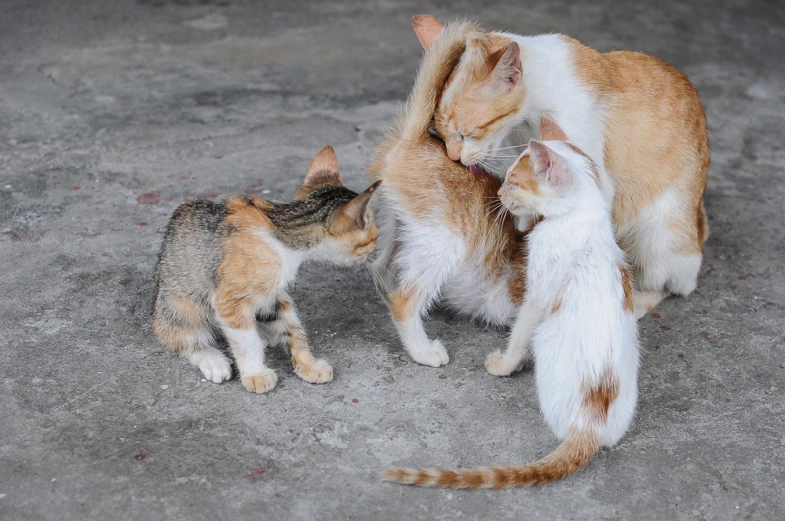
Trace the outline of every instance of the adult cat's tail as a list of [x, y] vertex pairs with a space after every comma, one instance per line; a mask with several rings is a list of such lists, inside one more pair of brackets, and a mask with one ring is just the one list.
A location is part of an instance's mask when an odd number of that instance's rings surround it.
[[589, 462], [598, 451], [601, 445], [597, 433], [593, 430], [573, 430], [568, 436], [550, 455], [536, 462], [516, 467], [489, 467], [461, 470], [389, 469], [382, 472], [380, 477], [384, 480], [415, 486], [466, 489], [489, 488], [499, 489], [511, 487], [524, 487], [537, 484], [542, 484], [561, 479], [575, 472]]
[[416, 80], [404, 110], [396, 125], [397, 134], [400, 139], [412, 142], [419, 142], [427, 133], [441, 95], [445, 83], [466, 49], [466, 42], [469, 37], [486, 38], [478, 25], [465, 21], [457, 21], [445, 25], [423, 57]]

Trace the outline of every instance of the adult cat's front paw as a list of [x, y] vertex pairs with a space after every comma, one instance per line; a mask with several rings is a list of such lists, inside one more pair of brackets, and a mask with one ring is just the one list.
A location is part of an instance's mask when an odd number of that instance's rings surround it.
[[258, 393], [266, 393], [276, 386], [278, 378], [275, 372], [271, 369], [265, 368], [262, 372], [251, 375], [243, 375], [241, 378], [242, 383], [248, 391]]
[[491, 375], [498, 376], [508, 376], [517, 370], [522, 366], [522, 363], [512, 363], [506, 359], [501, 351], [497, 350], [489, 354], [486, 359], [485, 365], [486, 369]]
[[433, 340], [429, 345], [415, 351], [411, 351], [410, 354], [415, 362], [424, 365], [434, 367], [438, 367], [445, 365], [449, 362], [449, 356], [445, 348], [439, 340]]
[[333, 369], [327, 362], [321, 359], [317, 359], [309, 366], [296, 366], [293, 371], [304, 380], [310, 383], [314, 383], [319, 384], [329, 382], [333, 380]]

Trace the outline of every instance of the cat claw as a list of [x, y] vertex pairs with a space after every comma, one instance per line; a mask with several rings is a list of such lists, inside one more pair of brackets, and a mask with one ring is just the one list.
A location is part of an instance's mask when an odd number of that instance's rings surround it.
[[278, 378], [275, 372], [269, 368], [265, 368], [263, 371], [257, 374], [249, 375], [245, 375], [241, 377], [242, 383], [248, 392], [263, 393], [268, 392], [276, 386]]
[[449, 356], [445, 348], [439, 340], [433, 340], [426, 349], [422, 349], [418, 351], [410, 353], [414, 361], [420, 364], [432, 367], [439, 367], [445, 365], [449, 362]]

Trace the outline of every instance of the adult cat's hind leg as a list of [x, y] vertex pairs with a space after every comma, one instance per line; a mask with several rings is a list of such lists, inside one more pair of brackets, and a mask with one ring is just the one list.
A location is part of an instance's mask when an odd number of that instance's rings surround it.
[[639, 318], [652, 309], [669, 294], [688, 295], [696, 288], [698, 275], [702, 261], [702, 248], [706, 238], [707, 228], [702, 203], [692, 204], [681, 200], [674, 190], [669, 190], [641, 212], [639, 216], [623, 230], [619, 230], [619, 241], [628, 255], [628, 259], [633, 267], [636, 289], [636, 304], [635, 315]]
[[315, 359], [311, 353], [308, 345], [307, 338], [296, 312], [293, 302], [287, 293], [280, 291], [276, 305], [275, 312], [271, 314], [271, 319], [263, 325], [274, 334], [286, 347], [290, 355], [293, 368], [295, 373], [304, 380], [310, 383], [325, 383], [333, 380], [333, 369], [327, 362], [321, 359]]
[[188, 296], [179, 296], [173, 298], [159, 297], [156, 302], [153, 317], [153, 329], [160, 342], [166, 349], [178, 353], [187, 358], [194, 366], [198, 367], [208, 381], [219, 383], [231, 379], [232, 374], [230, 361], [222, 352], [215, 347], [215, 337], [211, 323], [208, 317], [209, 310]]

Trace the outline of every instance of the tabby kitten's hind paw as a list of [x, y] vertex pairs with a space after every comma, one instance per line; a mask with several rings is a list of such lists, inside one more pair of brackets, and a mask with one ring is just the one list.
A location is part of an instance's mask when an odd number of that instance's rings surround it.
[[308, 366], [295, 366], [294, 371], [299, 377], [308, 382], [318, 384], [329, 382], [333, 380], [333, 369], [327, 362], [321, 359], [318, 359]]
[[260, 373], [251, 375], [245, 375], [241, 377], [242, 384], [249, 392], [262, 393], [268, 392], [276, 386], [278, 378], [275, 372], [271, 369], [265, 368]]

